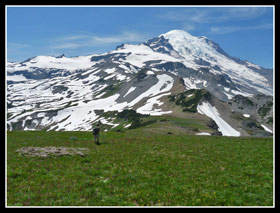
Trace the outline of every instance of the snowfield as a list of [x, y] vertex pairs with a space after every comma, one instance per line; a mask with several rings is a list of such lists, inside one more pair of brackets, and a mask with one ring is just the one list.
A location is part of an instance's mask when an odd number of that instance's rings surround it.
[[126, 62], [131, 64], [139, 68], [145, 66], [145, 64], [144, 62], [152, 60], [157, 60], [168, 61], [179, 62], [180, 60], [168, 55], [156, 52], [153, 50], [148, 46], [143, 44], [137, 45], [133, 45], [125, 44], [123, 48], [122, 49], [118, 49], [114, 51], [111, 52], [116, 53], [130, 53], [123, 62]]
[[210, 136], [211, 134], [210, 133], [202, 132], [200, 133], [195, 134], [198, 135], [206, 135]]
[[[46, 116], [43, 110], [56, 110], [58, 105], [62, 107], [68, 105], [71, 100], [74, 105], [58, 111], [58, 113], [51, 118], [47, 117], [42, 118], [40, 125], [43, 126], [54, 125], [48, 130], [64, 130], [68, 131], [77, 130], [91, 130], [93, 121], [102, 120], [103, 124], [106, 120], [101, 118], [93, 111], [96, 110], [104, 110], [104, 112], [111, 111], [121, 111], [124, 109], [131, 109], [136, 104], [144, 98], [149, 98], [143, 107], [139, 107], [136, 111], [144, 114], [159, 115], [172, 113], [170, 110], [165, 112], [158, 108], [154, 110], [154, 106], [159, 106], [163, 104], [158, 100], [163, 96], [171, 94], [167, 93], [173, 86], [174, 79], [166, 74], [157, 75], [158, 82], [131, 102], [122, 102], [118, 103], [116, 100], [120, 97], [120, 94], [115, 94], [106, 98], [101, 98], [104, 93], [94, 96], [96, 94], [108, 85], [104, 85], [96, 88], [94, 91], [87, 86], [83, 84], [82, 80], [73, 80], [68, 82], [67, 87], [75, 93], [66, 101], [59, 99], [63, 97], [64, 93], [60, 94], [53, 94], [50, 86], [46, 89], [42, 90], [37, 86], [41, 85], [42, 89], [46, 87], [45, 80], [41, 81], [35, 87], [41, 90], [34, 89], [34, 85], [28, 85], [22, 94], [22, 98], [29, 96], [28, 101], [31, 103], [33, 99], [30, 97], [34, 97], [34, 103], [39, 100], [52, 100], [52, 102], [41, 104], [40, 108], [41, 112], [36, 117]], [[9, 123], [19, 121], [20, 119], [33, 113], [34, 108], [32, 106], [24, 109], [32, 111], [21, 114], [23, 107], [14, 107], [10, 112], [16, 113], [19, 115], [9, 120]], [[124, 97], [135, 90], [137, 88], [132, 86], [124, 96]], [[13, 87], [12, 90], [15, 91], [21, 90], [21, 87]], [[106, 123], [116, 127], [116, 124], [106, 121]], [[26, 104], [26, 100], [23, 100], [19, 103]], [[58, 80], [54, 85], [58, 85], [60, 78]], [[31, 117], [27, 117], [26, 120], [31, 119]], [[36, 129], [28, 128], [28, 130], [34, 130]], [[84, 100], [88, 100], [85, 104]], [[26, 122], [23, 122], [23, 127]], [[55, 98], [58, 100], [54, 102]]]
[[91, 61], [91, 60], [92, 55], [87, 56], [82, 56], [67, 58], [69, 57], [63, 57], [59, 58], [51, 56], [38, 56], [31, 59], [24, 63], [25, 64], [21, 63], [14, 62], [16, 63], [10, 63], [7, 67], [7, 72], [11, 73], [15, 71], [25, 70], [29, 70], [32, 71], [34, 67], [38, 67], [44, 69], [60, 69], [65, 70], [74, 71], [78, 69], [85, 69], [89, 68], [96, 63], [92, 62]]
[[164, 93], [166, 94], [162, 94], [149, 99], [148, 100], [145, 104], [145, 105], [137, 109], [137, 112], [143, 114], [158, 115], [169, 114], [173, 112], [171, 111], [163, 111], [160, 109], [156, 109], [155, 106], [159, 106], [163, 105], [163, 102], [160, 102], [159, 99], [164, 96], [170, 95], [172, 93]]
[[250, 114], [243, 114], [244, 117], [249, 118], [250, 116]]
[[131, 87], [123, 97], [125, 97], [136, 89], [136, 87]]
[[263, 125], [261, 125], [265, 130], [266, 131], [272, 133], [273, 133], [270, 129]]
[[23, 81], [27, 80], [26, 77], [25, 77], [21, 74], [19, 75], [14, 75], [10, 76], [12, 75], [7, 76], [7, 81]]
[[203, 102], [202, 104], [197, 106], [197, 110], [200, 114], [204, 114], [209, 117], [213, 119], [215, 121], [219, 128], [220, 133], [221, 131], [223, 136], [240, 136], [240, 132], [239, 132], [234, 129], [220, 117], [220, 115], [216, 108], [212, 106], [207, 102]]

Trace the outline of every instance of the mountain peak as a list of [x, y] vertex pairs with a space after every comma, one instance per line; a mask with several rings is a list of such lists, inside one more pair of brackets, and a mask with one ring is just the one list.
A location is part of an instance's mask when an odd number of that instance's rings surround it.
[[193, 37], [191, 34], [185, 31], [176, 29], [174, 30], [172, 30], [164, 34], [160, 34], [163, 36], [166, 37], [178, 37], [185, 38], [189, 38]]
[[204, 40], [199, 37], [193, 36], [187, 32], [186, 32], [182, 30], [173, 30], [161, 35], [162, 36], [170, 43], [174, 50], [175, 50], [182, 56], [187, 58], [185, 59], [191, 59], [194, 57], [200, 57], [204, 56], [209, 55], [208, 53], [210, 50], [209, 45], [206, 44]]

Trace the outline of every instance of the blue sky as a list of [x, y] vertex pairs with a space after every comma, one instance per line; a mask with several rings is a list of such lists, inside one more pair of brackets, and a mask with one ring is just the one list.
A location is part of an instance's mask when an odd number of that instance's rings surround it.
[[184, 30], [195, 36], [205, 36], [217, 43], [230, 55], [241, 59], [250, 61], [266, 68], [273, 68], [273, 7], [258, 7], [254, 6], [240, 7], [235, 6], [217, 7], [163, 6], [147, 6], [141, 7], [129, 6], [123, 7], [119, 6], [67, 7], [50, 6], [46, 7], [39, 6], [27, 7], [23, 7], [7, 6], [6, 24], [7, 30], [7, 57], [8, 61], [22, 61], [37, 55], [56, 55], [64, 54], [68, 57], [98, 53], [103, 53], [115, 49], [117, 45], [124, 43], [138, 44], [174, 29], [179, 29]]

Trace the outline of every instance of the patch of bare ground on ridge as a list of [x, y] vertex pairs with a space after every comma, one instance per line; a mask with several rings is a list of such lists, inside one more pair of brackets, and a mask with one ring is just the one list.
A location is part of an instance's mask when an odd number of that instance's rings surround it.
[[44, 157], [54, 156], [73, 155], [77, 155], [84, 156], [88, 154], [88, 149], [84, 148], [77, 148], [61, 147], [57, 147], [50, 146], [46, 147], [23, 147], [17, 150], [18, 153], [24, 156], [36, 156], [46, 158]]

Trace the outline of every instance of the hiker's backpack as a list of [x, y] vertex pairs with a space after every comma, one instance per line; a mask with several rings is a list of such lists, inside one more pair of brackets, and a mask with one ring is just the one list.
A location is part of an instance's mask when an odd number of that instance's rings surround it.
[[99, 134], [99, 128], [95, 128], [93, 131], [94, 136], [95, 135]]

